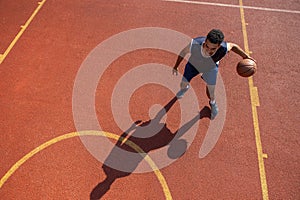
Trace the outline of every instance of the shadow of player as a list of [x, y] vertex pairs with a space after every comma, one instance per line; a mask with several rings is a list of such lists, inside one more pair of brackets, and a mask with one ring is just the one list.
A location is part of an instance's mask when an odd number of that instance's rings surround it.
[[[184, 139], [178, 139], [191, 128], [199, 119], [206, 118], [210, 118], [210, 109], [206, 106], [191, 120], [184, 125], [174, 133], [173, 133], [168, 129], [166, 124], [160, 122], [163, 117], [178, 100], [175, 96], [171, 101], [160, 110], [154, 119], [141, 123], [141, 121], [136, 122], [126, 131], [122, 134], [107, 158], [106, 159], [102, 167], [106, 175], [105, 180], [99, 183], [92, 191], [90, 195], [91, 200], [99, 199], [108, 191], [115, 180], [130, 175], [144, 158], [145, 154], [153, 150], [161, 148], [167, 145], [170, 145], [168, 152], [168, 156], [173, 159], [178, 158], [184, 154], [187, 148], [187, 143]], [[137, 150], [132, 147], [132, 145], [128, 145], [126, 141], [129, 141], [142, 149], [143, 153], [141, 152], [137, 153]], [[132, 154], [126, 154], [123, 152], [132, 152]], [[109, 166], [119, 166], [113, 168]], [[128, 134], [133, 131], [131, 135]]]

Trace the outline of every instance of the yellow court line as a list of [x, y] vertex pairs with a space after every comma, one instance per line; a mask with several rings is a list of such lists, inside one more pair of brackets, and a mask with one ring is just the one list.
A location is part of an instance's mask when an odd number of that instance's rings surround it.
[[4, 53], [5, 54], [0, 54], [0, 64], [2, 63], [11, 50], [22, 35], [29, 25], [33, 19], [39, 11], [46, 1], [47, 0], [42, 0], [42, 1], [37, 3], [39, 4], [38, 6], [30, 17], [25, 24], [21, 26], [21, 29], [17, 35], [14, 39], [10, 44], [9, 46]]
[[[267, 158], [267, 154], [264, 154], [262, 148], [259, 125], [257, 109], [256, 107], [259, 106], [259, 99], [257, 87], [254, 87], [253, 78], [249, 76], [248, 81], [251, 100], [252, 113], [255, 136], [258, 159], [260, 177], [262, 192], [263, 200], [267, 200], [269, 199], [268, 194], [268, 190], [264, 162], [263, 158]], [[245, 50], [247, 54], [250, 54], [248, 43], [248, 38], [246, 29], [245, 14], [244, 16], [243, 1], [239, 0], [241, 18], [242, 28], [244, 40], [244, 44]]]
[[[121, 140], [125, 139], [115, 134], [101, 131], [82, 131], [80, 132], [74, 132], [59, 136], [46, 142], [34, 149], [23, 157], [12, 166], [5, 175], [1, 178], [0, 183], [0, 189], [4, 184], [13, 174], [16, 170], [20, 167], [28, 160], [36, 154], [40, 152], [50, 146], [63, 140], [68, 139], [75, 137], [82, 136], [101, 136], [116, 140]], [[168, 200], [172, 200], [171, 192], [170, 191], [166, 181], [164, 177], [154, 162], [147, 153], [146, 153], [137, 145], [129, 140], [125, 140], [127, 141], [123, 142], [132, 148], [142, 156], [144, 157], [144, 158], [150, 166], [155, 174], [161, 185], [166, 199]]]

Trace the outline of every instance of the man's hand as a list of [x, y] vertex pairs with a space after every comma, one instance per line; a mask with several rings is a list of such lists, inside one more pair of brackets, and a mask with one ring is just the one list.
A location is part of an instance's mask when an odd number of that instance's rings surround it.
[[173, 75], [177, 75], [176, 76], [178, 75], [178, 70], [175, 66], [172, 71]]
[[247, 56], [247, 59], [253, 60], [256, 64], [258, 62], [253, 58], [249, 56]]

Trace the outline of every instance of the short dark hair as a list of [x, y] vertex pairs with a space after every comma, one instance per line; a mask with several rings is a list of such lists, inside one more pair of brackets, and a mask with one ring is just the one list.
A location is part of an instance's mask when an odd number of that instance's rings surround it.
[[218, 29], [213, 29], [207, 34], [207, 38], [211, 43], [216, 44], [220, 44], [222, 43], [224, 39], [224, 35], [222, 31]]

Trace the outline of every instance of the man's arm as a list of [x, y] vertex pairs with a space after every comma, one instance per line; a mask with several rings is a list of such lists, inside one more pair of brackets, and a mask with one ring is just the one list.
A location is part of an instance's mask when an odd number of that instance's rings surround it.
[[179, 75], [178, 74], [178, 67], [184, 58], [189, 52], [190, 54], [190, 50], [191, 44], [189, 43], [186, 47], [182, 49], [177, 58], [177, 60], [174, 66], [173, 70], [173, 74]]
[[228, 51], [232, 51], [237, 54], [239, 55], [244, 59], [250, 59], [256, 62], [254, 59], [247, 54], [246, 53], [243, 49], [240, 48], [237, 44], [233, 43], [228, 43]]

